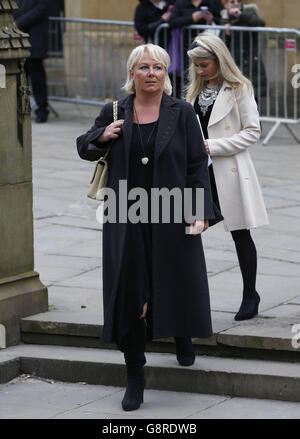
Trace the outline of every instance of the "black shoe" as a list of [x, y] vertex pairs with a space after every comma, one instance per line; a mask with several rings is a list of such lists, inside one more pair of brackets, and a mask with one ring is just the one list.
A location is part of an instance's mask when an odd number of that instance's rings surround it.
[[191, 366], [195, 361], [195, 351], [190, 337], [173, 337], [175, 338], [176, 348], [176, 356], [178, 361], [180, 365], [185, 366]]
[[130, 371], [128, 374], [128, 382], [126, 390], [124, 397], [122, 401], [122, 407], [124, 411], [131, 411], [139, 409], [140, 405], [144, 402], [143, 396], [145, 385], [145, 380], [144, 376], [143, 369], [136, 371]]
[[48, 110], [44, 111], [46, 110], [40, 111], [42, 110], [36, 110], [35, 113], [36, 117], [35, 118], [35, 122], [38, 123], [43, 123], [47, 122], [48, 118], [49, 112]]
[[240, 308], [238, 312], [235, 316], [234, 319], [237, 321], [247, 320], [252, 318], [256, 316], [258, 313], [258, 308], [260, 301], [260, 297], [259, 295], [256, 291], [253, 297], [244, 297], [241, 304]]
[[43, 123], [47, 122], [48, 118], [47, 116], [42, 116], [44, 117], [40, 116], [36, 116], [35, 121], [37, 123]]

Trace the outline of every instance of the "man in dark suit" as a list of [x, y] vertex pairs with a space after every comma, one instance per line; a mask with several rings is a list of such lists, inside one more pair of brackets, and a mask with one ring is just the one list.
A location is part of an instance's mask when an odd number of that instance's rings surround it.
[[48, 19], [50, 11], [50, 6], [51, 0], [16, 0], [19, 8], [14, 14], [15, 21], [19, 29], [30, 34], [29, 38], [31, 45], [31, 54], [30, 58], [26, 60], [25, 66], [27, 74], [30, 79], [34, 98], [37, 105], [35, 112], [36, 116], [35, 121], [41, 123], [47, 121], [49, 112], [48, 108], [47, 87], [46, 74], [43, 61], [47, 57], [48, 25]]

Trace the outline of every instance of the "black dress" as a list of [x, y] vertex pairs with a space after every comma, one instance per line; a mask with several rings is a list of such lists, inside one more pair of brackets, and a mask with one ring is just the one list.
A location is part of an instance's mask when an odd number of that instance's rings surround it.
[[[201, 124], [204, 136], [204, 140], [209, 138], [208, 133], [208, 125], [210, 117], [214, 104], [214, 103], [208, 107], [205, 115], [203, 115], [198, 102], [198, 98], [197, 97], [194, 103], [194, 107], [196, 114], [198, 114]], [[209, 165], [210, 184], [211, 182], [212, 198], [213, 198], [215, 214], [217, 219], [223, 218], [221, 212], [217, 189], [213, 169], [213, 164]], [[211, 226], [215, 221], [210, 221]]]
[[[115, 315], [114, 337], [120, 349], [123, 350], [123, 344], [124, 338], [135, 325], [137, 321], [143, 312], [143, 305], [148, 302], [147, 317], [147, 338], [152, 339], [151, 310], [152, 272], [152, 247], [151, 212], [150, 194], [153, 183], [153, 170], [155, 141], [157, 132], [157, 122], [140, 125], [141, 134], [145, 148], [145, 155], [150, 159], [146, 166], [142, 164], [141, 160], [144, 155], [137, 123], [133, 125], [132, 139], [129, 160], [129, 169], [128, 190], [139, 187], [145, 189], [148, 195], [148, 223], [137, 222], [136, 224], [128, 221], [125, 244], [123, 263], [120, 276], [118, 288]], [[128, 211], [136, 201], [128, 201]]]

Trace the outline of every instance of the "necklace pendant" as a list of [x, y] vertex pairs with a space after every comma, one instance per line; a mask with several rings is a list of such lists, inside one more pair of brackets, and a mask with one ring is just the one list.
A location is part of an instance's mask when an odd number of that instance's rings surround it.
[[143, 165], [147, 165], [148, 161], [149, 163], [149, 158], [147, 157], [143, 157], [141, 160], [141, 161]]

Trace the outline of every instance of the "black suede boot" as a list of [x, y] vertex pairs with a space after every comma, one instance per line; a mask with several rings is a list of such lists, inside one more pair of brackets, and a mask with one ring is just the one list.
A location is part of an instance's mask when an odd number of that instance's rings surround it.
[[243, 298], [238, 312], [234, 318], [236, 321], [247, 320], [255, 317], [258, 313], [258, 308], [260, 301], [260, 297], [256, 290], [257, 258], [256, 248], [251, 236], [250, 231], [245, 229], [246, 230], [239, 230], [231, 232], [235, 243], [238, 258], [242, 276], [243, 278]]
[[127, 384], [126, 391], [124, 397], [122, 401], [122, 407], [124, 411], [130, 411], [137, 410], [144, 401], [143, 396], [145, 386], [145, 382], [144, 371], [143, 367], [146, 361], [144, 354], [140, 357], [140, 361], [132, 361], [132, 359], [125, 354], [126, 367], [127, 373]]
[[234, 319], [237, 321], [247, 320], [252, 318], [256, 316], [258, 313], [258, 307], [260, 302], [260, 298], [259, 294], [255, 291], [253, 294], [248, 296], [244, 296], [239, 310], [237, 314], [235, 315]]
[[175, 338], [176, 348], [176, 356], [178, 361], [180, 365], [185, 366], [191, 366], [195, 361], [195, 351], [190, 337], [173, 337]]
[[126, 365], [127, 379], [127, 385], [125, 394], [121, 404], [124, 411], [130, 411], [137, 410], [143, 402], [143, 395], [145, 386], [144, 367], [146, 360], [144, 353], [145, 352], [146, 336], [146, 325], [144, 319], [140, 319], [133, 328], [124, 341], [124, 356]]

